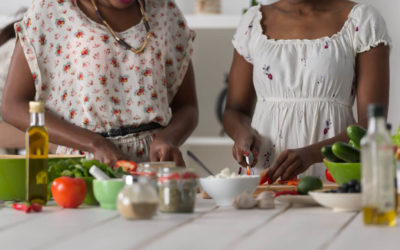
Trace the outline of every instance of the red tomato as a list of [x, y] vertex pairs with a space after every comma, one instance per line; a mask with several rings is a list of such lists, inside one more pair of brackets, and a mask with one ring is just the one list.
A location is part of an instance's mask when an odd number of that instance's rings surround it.
[[57, 204], [62, 207], [67, 208], [76, 208], [83, 202], [86, 195], [87, 189], [86, 184], [84, 180], [80, 178], [63, 177], [59, 177], [54, 180], [51, 187], [51, 191], [54, 198]]
[[331, 182], [334, 182], [335, 184], [335, 181], [332, 176], [328, 169], [326, 169], [325, 172], [326, 179]]

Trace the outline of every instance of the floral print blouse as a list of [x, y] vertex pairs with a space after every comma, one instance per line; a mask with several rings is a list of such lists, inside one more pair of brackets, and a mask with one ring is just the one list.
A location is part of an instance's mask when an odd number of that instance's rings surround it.
[[[21, 22], [17, 23], [15, 27], [34, 79], [36, 91], [36, 99], [44, 101], [47, 109], [53, 112], [66, 121], [95, 132], [105, 132], [113, 128], [157, 122], [164, 126], [168, 125], [172, 115], [170, 105], [182, 82], [188, 67], [193, 49], [194, 32], [189, 29], [183, 16], [173, 0], [145, 0], [147, 14], [152, 33], [150, 41], [143, 54], [138, 55], [120, 46], [104, 26], [93, 21], [81, 11], [75, 0], [33, 0], [32, 4]], [[118, 34], [134, 48], [141, 47], [146, 34], [144, 23], [140, 23]]]

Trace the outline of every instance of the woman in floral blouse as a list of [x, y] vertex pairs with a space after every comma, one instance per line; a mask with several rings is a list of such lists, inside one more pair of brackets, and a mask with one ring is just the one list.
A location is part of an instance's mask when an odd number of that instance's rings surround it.
[[187, 27], [184, 17], [173, 0], [33, 0], [32, 5], [23, 18], [15, 27], [18, 38], [4, 92], [2, 111], [5, 120], [22, 130], [29, 126], [28, 101], [35, 99], [46, 103], [46, 125], [52, 142], [59, 144], [58, 153], [80, 153], [85, 152], [94, 156], [94, 158], [111, 165], [122, 158], [139, 162], [144, 161], [175, 161], [179, 166], [184, 164], [181, 153], [178, 148], [197, 126], [198, 111], [191, 57], [193, 46], [194, 33]]
[[287, 180], [302, 173], [324, 177], [325, 167], [315, 163], [322, 162], [321, 147], [337, 141], [348, 141], [345, 130], [348, 125], [355, 123], [352, 107], [357, 95], [358, 124], [367, 126], [367, 106], [371, 103], [381, 103], [387, 107], [389, 88], [389, 51], [390, 40], [383, 17], [371, 6], [344, 0], [281, 0], [270, 5], [252, 7], [244, 16], [233, 39], [235, 51], [230, 78], [228, 99], [224, 122], [227, 133], [236, 141], [232, 152], [237, 161], [244, 166], [244, 156], [251, 151], [257, 156], [256, 172], [266, 171], [270, 184], [279, 178]]

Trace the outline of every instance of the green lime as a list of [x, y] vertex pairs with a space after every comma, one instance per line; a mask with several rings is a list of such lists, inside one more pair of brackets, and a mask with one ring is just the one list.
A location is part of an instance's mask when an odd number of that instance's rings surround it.
[[304, 194], [302, 195], [308, 194], [309, 191], [317, 190], [318, 189], [322, 189], [323, 185], [321, 180], [319, 177], [311, 176], [303, 176], [298, 183], [297, 188], [299, 194]]

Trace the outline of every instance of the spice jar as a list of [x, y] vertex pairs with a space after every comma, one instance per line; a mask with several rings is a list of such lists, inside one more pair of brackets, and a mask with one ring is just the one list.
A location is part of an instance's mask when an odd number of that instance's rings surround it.
[[157, 210], [158, 205], [157, 194], [155, 188], [151, 184], [149, 178], [145, 177], [140, 177], [136, 178], [132, 176], [125, 176], [125, 185], [118, 195], [117, 200], [117, 208], [119, 212], [124, 218], [129, 219], [148, 219], [152, 218], [155, 214]]
[[176, 166], [175, 162], [171, 161], [167, 161], [169, 162], [149, 162], [139, 163], [139, 164], [135, 173], [133, 174], [136, 176], [145, 176], [149, 177], [152, 185], [157, 189], [157, 174], [159, 169], [162, 168], [171, 168], [176, 167]]
[[196, 189], [198, 176], [191, 170], [184, 168], [164, 168], [159, 170], [158, 175], [158, 193], [159, 199], [160, 211], [170, 213], [190, 213], [194, 211], [195, 202], [196, 198]]

